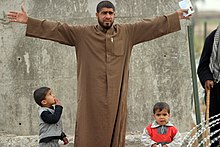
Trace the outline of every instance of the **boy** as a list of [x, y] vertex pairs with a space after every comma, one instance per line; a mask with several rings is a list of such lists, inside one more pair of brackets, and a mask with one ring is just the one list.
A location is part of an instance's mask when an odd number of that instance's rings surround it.
[[170, 108], [168, 104], [164, 102], [159, 102], [154, 105], [153, 110], [155, 121], [144, 129], [142, 137], [142, 141], [146, 147], [180, 147], [181, 145], [181, 135], [175, 126], [169, 122], [170, 114]]
[[[69, 143], [68, 139], [66, 137], [65, 133], [63, 132], [62, 123], [60, 118], [61, 116], [63, 107], [61, 106], [61, 102], [53, 95], [51, 89], [47, 87], [42, 87], [34, 91], [34, 99], [36, 103], [40, 106], [39, 113], [40, 122], [39, 125], [40, 128], [39, 133], [39, 147], [60, 147], [59, 142], [58, 144], [59, 139], [63, 141], [64, 143], [64, 145]], [[53, 106], [55, 103], [55, 109]]]

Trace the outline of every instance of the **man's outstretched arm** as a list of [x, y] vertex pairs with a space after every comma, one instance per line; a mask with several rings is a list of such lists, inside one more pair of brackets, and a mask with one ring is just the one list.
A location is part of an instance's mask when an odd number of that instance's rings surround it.
[[7, 14], [7, 18], [8, 16], [10, 22], [15, 22], [25, 24], [27, 24], [26, 32], [26, 36], [32, 37], [49, 40], [55, 41], [66, 45], [74, 46], [77, 41], [77, 38], [83, 31], [82, 27], [76, 26], [71, 26], [65, 23], [55, 22], [45, 20], [41, 20], [29, 17], [26, 12], [23, 6], [21, 8], [22, 11], [18, 12], [19, 11], [11, 11]]

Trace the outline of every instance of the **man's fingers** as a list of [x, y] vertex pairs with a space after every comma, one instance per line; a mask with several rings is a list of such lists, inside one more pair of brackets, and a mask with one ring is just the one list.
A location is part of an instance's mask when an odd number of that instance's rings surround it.
[[212, 80], [210, 83], [211, 88], [213, 88], [214, 84], [214, 82]]
[[14, 14], [10, 13], [6, 16], [13, 18], [17, 18], [16, 17], [17, 14]]
[[13, 22], [17, 22], [17, 20], [15, 19], [11, 19], [8, 21]]
[[17, 17], [18, 13], [19, 12], [14, 11], [10, 11], [7, 15], [8, 18], [12, 18], [12, 19]]
[[22, 12], [26, 13], [25, 12], [24, 7], [22, 4], [21, 8]]
[[183, 9], [181, 10], [185, 13], [188, 13], [188, 9]]
[[16, 15], [14, 14], [8, 14], [7, 16], [10, 20], [11, 22], [11, 20], [16, 21]]
[[7, 14], [17, 14], [19, 13], [15, 11], [11, 11]]

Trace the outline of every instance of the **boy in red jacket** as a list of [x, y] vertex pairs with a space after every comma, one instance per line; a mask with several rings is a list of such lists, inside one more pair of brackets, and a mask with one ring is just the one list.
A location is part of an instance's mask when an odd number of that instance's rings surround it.
[[142, 141], [146, 147], [180, 147], [181, 145], [181, 135], [177, 129], [173, 124], [169, 122], [170, 114], [170, 108], [168, 104], [164, 102], [159, 102], [154, 105], [153, 110], [155, 121], [144, 129], [142, 137]]

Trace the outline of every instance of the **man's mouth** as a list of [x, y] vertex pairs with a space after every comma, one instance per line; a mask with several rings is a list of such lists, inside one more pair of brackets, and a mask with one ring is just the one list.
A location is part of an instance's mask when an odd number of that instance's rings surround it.
[[102, 22], [106, 23], [111, 23], [111, 21], [109, 20], [106, 20]]

